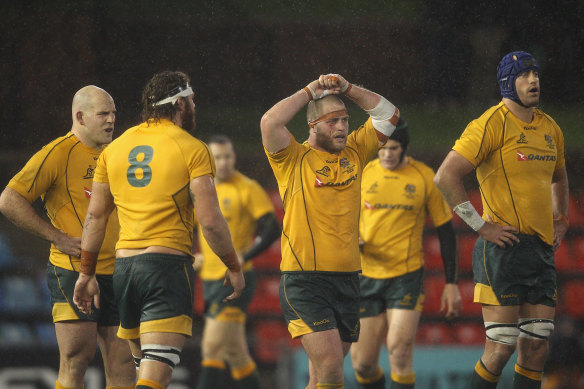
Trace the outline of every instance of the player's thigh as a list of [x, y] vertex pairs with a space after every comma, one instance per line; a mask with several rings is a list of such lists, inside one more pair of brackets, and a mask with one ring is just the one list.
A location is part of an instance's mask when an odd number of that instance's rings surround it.
[[220, 321], [206, 316], [202, 342], [203, 353], [215, 354], [223, 350], [234, 351], [247, 352], [247, 344], [245, 328], [245, 324], [235, 321]]
[[98, 344], [104, 359], [108, 359], [124, 363], [131, 360], [131, 353], [129, 345], [127, 341], [122, 339], [117, 336], [118, 326], [101, 326], [97, 328], [98, 338]]
[[65, 358], [93, 358], [97, 345], [97, 323], [89, 321], [66, 321], [55, 323], [55, 328], [57, 340], [61, 356]]
[[555, 316], [555, 307], [539, 304], [535, 305], [533, 304], [525, 303], [521, 305], [519, 312], [519, 316], [522, 318], [531, 318], [546, 319], [553, 320]]
[[336, 362], [342, 364], [344, 353], [343, 343], [341, 340], [338, 329], [331, 329], [323, 331], [309, 333], [301, 336], [301, 342], [309, 358], [313, 363], [318, 373], [323, 364], [330, 364]]
[[482, 314], [484, 322], [505, 323], [517, 323], [519, 318], [520, 306], [517, 305], [513, 306], [506, 306], [490, 305], [482, 304]]
[[361, 329], [358, 342], [352, 344], [351, 349], [351, 357], [353, 362], [353, 366], [359, 366], [372, 364], [376, 364], [378, 360], [380, 351], [387, 332], [387, 321], [385, 311], [375, 316], [362, 318], [361, 317], [360, 322]]
[[390, 350], [397, 346], [408, 347], [412, 347], [415, 341], [417, 330], [421, 315], [421, 311], [417, 310], [403, 309], [389, 309], [387, 313], [389, 328], [387, 335], [387, 345]]

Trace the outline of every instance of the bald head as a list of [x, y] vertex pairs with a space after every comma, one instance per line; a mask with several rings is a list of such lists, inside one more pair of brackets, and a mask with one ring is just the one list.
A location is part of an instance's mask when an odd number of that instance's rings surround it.
[[72, 111], [73, 121], [75, 124], [75, 119], [76, 113], [80, 111], [85, 112], [89, 111], [95, 106], [97, 102], [104, 99], [113, 101], [113, 98], [103, 89], [93, 85], [89, 85], [84, 87], [77, 91], [73, 98], [72, 107]]
[[339, 97], [333, 95], [329, 95], [321, 99], [315, 100], [310, 101], [307, 108], [307, 121], [311, 122], [319, 118], [325, 114], [331, 112], [345, 108], [345, 104], [343, 102]]
[[116, 110], [113, 99], [110, 94], [101, 88], [93, 85], [89, 85], [84, 87], [77, 91], [73, 98], [72, 107], [72, 121], [73, 119], [72, 131], [85, 145], [95, 148], [100, 148], [112, 141]]

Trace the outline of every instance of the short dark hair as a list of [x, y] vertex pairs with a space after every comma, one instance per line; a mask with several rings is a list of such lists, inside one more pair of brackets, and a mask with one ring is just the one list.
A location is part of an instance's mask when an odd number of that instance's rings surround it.
[[223, 145], [228, 144], [232, 144], [232, 142], [230, 138], [224, 135], [220, 134], [216, 134], [216, 135], [211, 136], [208, 141], [207, 144], [221, 144]]
[[180, 71], [164, 71], [154, 75], [148, 82], [144, 88], [141, 99], [142, 107], [142, 120], [154, 119], [157, 120], [164, 118], [171, 119], [177, 113], [177, 106], [174, 104], [153, 105], [157, 102], [167, 97], [169, 92], [178, 87], [186, 85], [190, 80], [189, 76], [185, 73]]
[[404, 155], [408, 147], [410, 139], [408, 130], [408, 126], [404, 119], [400, 117], [397, 124], [396, 128], [389, 138], [391, 140], [397, 141], [401, 145]]

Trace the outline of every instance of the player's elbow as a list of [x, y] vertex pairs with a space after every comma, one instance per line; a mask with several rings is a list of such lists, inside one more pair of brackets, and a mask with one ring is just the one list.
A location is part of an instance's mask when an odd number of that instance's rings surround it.
[[433, 179], [434, 184], [440, 189], [444, 187], [444, 182], [445, 178], [444, 169], [440, 168], [436, 173]]
[[262, 136], [264, 139], [268, 137], [275, 126], [274, 121], [275, 120], [273, 116], [273, 114], [272, 116], [268, 110], [262, 117], [260, 123], [260, 128]]

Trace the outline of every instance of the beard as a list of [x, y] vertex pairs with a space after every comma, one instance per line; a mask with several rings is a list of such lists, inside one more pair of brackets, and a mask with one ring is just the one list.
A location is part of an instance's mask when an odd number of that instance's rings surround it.
[[345, 148], [346, 142], [341, 143], [343, 144], [334, 143], [333, 139], [317, 130], [315, 139], [316, 145], [330, 153], [335, 153], [341, 151]]
[[193, 108], [189, 105], [187, 105], [188, 108], [184, 111], [182, 121], [182, 128], [188, 132], [192, 132], [195, 130], [196, 126], [195, 112]]

